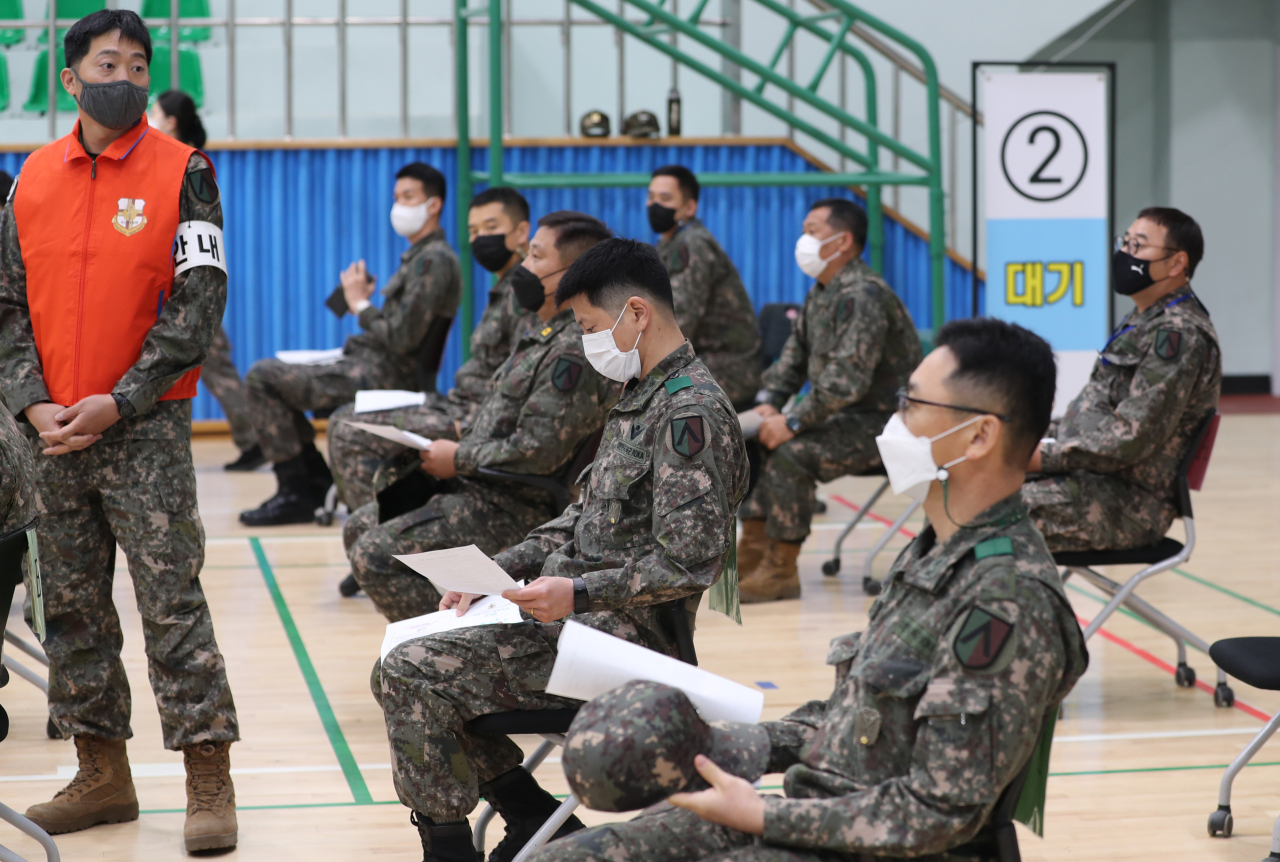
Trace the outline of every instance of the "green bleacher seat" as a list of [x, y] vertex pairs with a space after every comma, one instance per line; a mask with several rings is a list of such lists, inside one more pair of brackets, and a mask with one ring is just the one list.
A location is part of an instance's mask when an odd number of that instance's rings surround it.
[[[211, 17], [209, 0], [179, 0], [179, 16], [186, 18]], [[140, 14], [144, 19], [159, 18], [168, 18], [171, 14], [171, 0], [144, 0]], [[179, 42], [203, 42], [211, 38], [211, 27], [190, 27], [182, 26], [179, 31]], [[168, 26], [156, 27], [151, 30], [153, 44], [168, 44], [170, 38]]]
[[[62, 19], [78, 19], [107, 7], [106, 0], [56, 0], [56, 17]], [[37, 40], [39, 44], [47, 44], [48, 32], [47, 27], [42, 29]], [[57, 32], [57, 39], [61, 44], [66, 32], [66, 28], [59, 28]], [[47, 2], [42, 17], [47, 20], [49, 12]]]
[[[0, 21], [11, 20], [23, 20], [24, 14], [22, 0], [0, 0]], [[0, 29], [0, 47], [10, 47], [23, 41], [25, 34], [21, 28]], [[6, 93], [7, 91], [7, 79], [6, 81]]]
[[[22, 110], [44, 114], [47, 110], [48, 52], [47, 48], [39, 51], [35, 61], [28, 98]], [[75, 101], [59, 82], [55, 82], [57, 94], [57, 110], [64, 112], [75, 112], [77, 108]], [[62, 46], [58, 45], [56, 58], [58, 71], [66, 66]]]
[[4, 54], [0, 54], [0, 111], [8, 110], [10, 101], [10, 85], [7, 58]]
[[150, 68], [151, 76], [150, 92], [153, 99], [169, 89], [180, 89], [190, 95], [198, 108], [203, 106], [203, 82], [201, 65], [199, 55], [193, 47], [186, 45], [179, 45], [179, 81], [176, 87], [171, 85], [170, 48], [168, 44], [153, 44], [153, 57]]

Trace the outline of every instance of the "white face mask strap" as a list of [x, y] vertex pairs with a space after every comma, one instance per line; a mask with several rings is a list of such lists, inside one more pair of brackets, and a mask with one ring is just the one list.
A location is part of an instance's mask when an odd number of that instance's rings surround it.
[[[624, 306], [610, 331], [612, 333], [620, 322], [627, 310], [627, 306], [624, 302]], [[633, 351], [638, 347], [638, 343], [643, 332], [641, 330], [637, 335], [636, 341], [629, 352]], [[616, 346], [616, 338], [615, 340], [615, 348]]]
[[819, 258], [825, 263], [839, 255], [833, 255], [832, 258], [828, 258], [822, 257], [821, 249], [830, 242], [835, 240], [848, 231], [840, 231], [824, 240], [820, 240], [818, 251]]
[[949, 429], [934, 437], [928, 438], [930, 443], [934, 442], [984, 418], [987, 414], [983, 414], [974, 417]]

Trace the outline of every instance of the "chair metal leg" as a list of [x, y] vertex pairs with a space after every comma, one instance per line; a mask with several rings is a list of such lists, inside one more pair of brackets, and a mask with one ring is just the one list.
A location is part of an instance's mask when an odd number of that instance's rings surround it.
[[890, 482], [886, 478], [871, 496], [846, 525], [838, 536], [833, 547], [832, 558], [823, 564], [822, 570], [825, 575], [834, 576], [839, 572], [842, 543], [851, 533], [889, 487]]
[[[1210, 836], [1230, 837], [1232, 831], [1231, 798], [1232, 784], [1236, 776], [1257, 752], [1275, 733], [1280, 726], [1280, 712], [1277, 712], [1232, 762], [1224, 773], [1220, 783], [1218, 799], [1218, 809], [1209, 816], [1208, 829]], [[1278, 848], [1273, 835], [1273, 851]], [[1280, 822], [1276, 828], [1280, 830]], [[1274, 834], [1280, 836], [1280, 831]]]
[[920, 503], [913, 500], [894, 523], [880, 537], [867, 553], [863, 567], [863, 577], [864, 583], [872, 579], [872, 572], [874, 561], [884, 548], [902, 528], [906, 522], [920, 507]]
[[[556, 747], [563, 744], [564, 736], [560, 734], [543, 734], [544, 741], [526, 759], [522, 765], [524, 769], [531, 773], [537, 768]], [[479, 853], [483, 854], [485, 841], [485, 835], [488, 825], [496, 814], [496, 810], [490, 805], [486, 805], [477, 819], [473, 832], [473, 846]]]
[[535, 852], [548, 842], [555, 833], [570, 817], [579, 804], [575, 795], [570, 794], [561, 804], [557, 810], [539, 829], [514, 858], [513, 862], [524, 862]]
[[49, 689], [48, 682], [38, 674], [22, 665], [9, 656], [5, 655], [2, 662], [14, 673], [39, 688], [47, 694]]
[[[1121, 604], [1124, 604], [1139, 584], [1146, 579], [1183, 563], [1189, 558], [1195, 543], [1194, 522], [1192, 518], [1184, 518], [1184, 525], [1187, 540], [1182, 550], [1175, 556], [1149, 566], [1132, 576], [1124, 585], [1119, 587], [1112, 598], [1100, 613], [1096, 615], [1084, 631], [1084, 637], [1086, 641], [1094, 635]], [[1077, 567], [1077, 571], [1083, 574], [1086, 570]]]
[[[20, 813], [0, 803], [0, 819], [9, 823], [21, 832], [38, 842], [45, 851], [48, 862], [60, 862], [60, 853], [54, 841], [48, 833]], [[23, 858], [4, 847], [0, 846], [0, 858], [7, 862], [25, 862]]]
[[4, 633], [4, 640], [26, 654], [45, 667], [49, 667], [49, 660], [43, 649], [32, 645], [12, 632], [6, 629]]
[[1280, 859], [1280, 817], [1278, 817], [1273, 828], [1273, 832], [1271, 842], [1269, 858], [1263, 862]]

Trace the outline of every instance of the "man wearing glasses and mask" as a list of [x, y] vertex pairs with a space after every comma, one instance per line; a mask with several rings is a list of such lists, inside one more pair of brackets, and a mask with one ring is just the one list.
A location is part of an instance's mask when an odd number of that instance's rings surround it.
[[1204, 253], [1201, 227], [1188, 215], [1173, 208], [1151, 207], [1143, 210], [1116, 245], [1112, 265], [1113, 288], [1134, 301], [1135, 307], [1121, 322], [1103, 347], [1086, 386], [1052, 427], [1030, 460], [1029, 472], [1041, 474], [1024, 486], [1023, 496], [1052, 551], [1137, 548], [1155, 544], [1165, 535], [1176, 515], [1174, 482], [1198, 428], [1217, 409], [1222, 377], [1220, 346], [1208, 312], [1192, 290], [1190, 280]]

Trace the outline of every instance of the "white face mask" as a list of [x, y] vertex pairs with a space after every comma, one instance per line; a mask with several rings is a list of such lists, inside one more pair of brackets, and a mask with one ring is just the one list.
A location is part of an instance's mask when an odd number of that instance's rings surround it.
[[641, 333], [637, 335], [635, 344], [631, 350], [624, 353], [618, 349], [612, 333], [627, 310], [625, 304], [623, 309], [611, 330], [581, 335], [585, 356], [595, 370], [607, 378], [619, 382], [626, 382], [638, 376], [642, 365], [637, 348]]
[[406, 237], [410, 237], [421, 231], [428, 219], [428, 207], [431, 199], [421, 204], [412, 206], [395, 203], [390, 212], [390, 220], [394, 231], [399, 235]]
[[900, 413], [895, 413], [887, 423], [883, 432], [875, 439], [894, 494], [906, 495], [919, 502], [925, 502], [931, 483], [935, 480], [944, 481], [948, 478], [947, 468], [966, 460], [966, 455], [940, 466], [933, 460], [932, 443], [983, 418], [976, 416], [932, 438], [914, 435], [907, 427]]
[[823, 259], [821, 249], [828, 243], [843, 235], [843, 231], [825, 239], [821, 240], [807, 233], [802, 235], [797, 241], [795, 248], [795, 257], [797, 265], [808, 276], [816, 279], [821, 275], [831, 258]]

